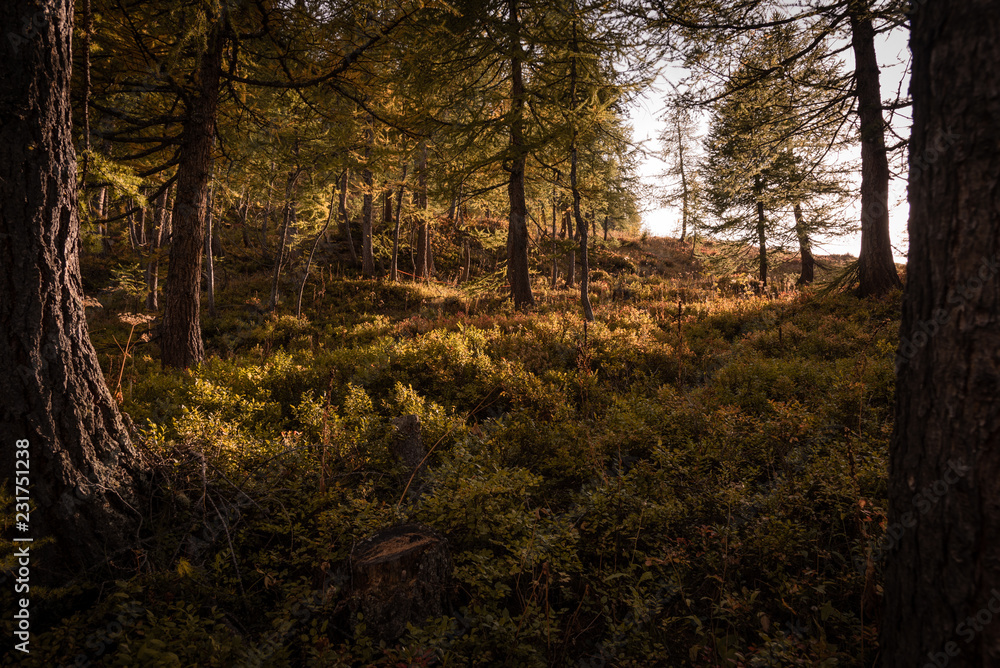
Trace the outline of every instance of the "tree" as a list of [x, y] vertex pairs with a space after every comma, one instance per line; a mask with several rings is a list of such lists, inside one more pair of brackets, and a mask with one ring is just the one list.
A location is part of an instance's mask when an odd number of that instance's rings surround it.
[[[834, 205], [843, 205], [848, 195], [840, 166], [831, 164], [830, 158], [852, 138], [843, 121], [847, 104], [837, 90], [842, 77], [838, 61], [828, 58], [825, 47], [817, 44], [807, 55], [780, 67], [776, 66], [804, 47], [809, 37], [798, 36], [792, 26], [774, 26], [748, 40], [742, 61], [727, 83], [729, 93], [717, 101], [707, 145], [708, 157], [703, 166], [708, 198], [722, 222], [711, 229], [717, 232], [737, 232], [743, 242], [755, 242], [759, 247], [760, 281], [766, 285], [767, 269], [766, 243], [780, 248], [793, 239], [798, 243], [802, 259], [801, 284], [814, 278], [810, 236], [818, 231], [843, 234], [849, 227], [825, 214]], [[794, 224], [781, 225], [791, 211]]]
[[[806, 3], [796, 14], [789, 4], [770, 0], [753, 0], [737, 3], [719, 3], [712, 0], [654, 0], [655, 14], [652, 24], [669, 36], [679, 36], [687, 65], [694, 69], [694, 77], [718, 84], [718, 54], [739, 53], [738, 41], [758, 31], [783, 26], [795, 26], [807, 39], [803, 46], [745, 81], [743, 86], [750, 86], [812, 54], [831, 36], [842, 34], [846, 24], [856, 65], [853, 78], [841, 82], [840, 91], [855, 99], [862, 143], [861, 216], [862, 242], [859, 258], [859, 295], [882, 295], [899, 286], [900, 282], [892, 259], [888, 212], [888, 193], [889, 175], [884, 120], [874, 39], [875, 35], [900, 24], [901, 3], [894, 0], [834, 0]], [[703, 94], [701, 103], [711, 103], [742, 88], [729, 86], [721, 95]], [[887, 19], [888, 28], [876, 28], [876, 19]], [[805, 122], [810, 122], [811, 111], [799, 116]], [[904, 101], [893, 105], [903, 107]]]
[[855, 89], [857, 98], [862, 150], [861, 215], [862, 232], [858, 266], [859, 276], [858, 296], [879, 296], [902, 286], [892, 257], [888, 205], [889, 173], [878, 66], [874, 41], [875, 33], [871, 12], [872, 0], [850, 0], [848, 8], [851, 30], [852, 45], [855, 59]]
[[694, 235], [695, 229], [700, 220], [701, 189], [698, 168], [696, 125], [690, 108], [683, 104], [676, 103], [669, 107], [664, 119], [666, 123], [665, 128], [660, 137], [661, 152], [668, 165], [667, 175], [677, 179], [676, 185], [665, 196], [665, 203], [669, 205], [680, 204], [681, 218], [680, 241], [685, 241], [689, 228]]
[[509, 127], [511, 162], [509, 170], [508, 192], [510, 209], [507, 245], [507, 275], [516, 308], [534, 304], [528, 264], [528, 245], [527, 212], [525, 197], [525, 172], [528, 151], [524, 132], [526, 95], [523, 79], [522, 66], [525, 55], [522, 43], [519, 0], [508, 0], [508, 22], [509, 58], [511, 74], [510, 92], [511, 106]]
[[[0, 3], [0, 25], [21, 26], [26, 20], [32, 31], [21, 39], [4, 39], [0, 51], [0, 75], [7, 88], [0, 100], [0, 338], [0, 428], [4, 436], [0, 446], [4, 468], [10, 472], [23, 472], [14, 460], [29, 462], [28, 482], [32, 506], [28, 536], [55, 538], [59, 559], [56, 563], [54, 549], [45, 554], [54, 559], [39, 565], [52, 571], [71, 572], [102, 563], [133, 542], [140, 518], [136, 508], [145, 465], [132, 445], [116, 403], [106, 385], [87, 331], [78, 255], [79, 241], [75, 153], [72, 145], [69, 91], [73, 5], [67, 0], [47, 0], [34, 12], [30, 4]], [[14, 476], [8, 475], [3, 483], [14, 497]]]
[[1000, 623], [997, 619], [1000, 585], [1000, 487], [1000, 470], [997, 336], [1000, 326], [1000, 208], [996, 194], [1000, 168], [1000, 127], [997, 122], [996, 101], [1000, 95], [1000, 46], [994, 36], [1000, 31], [1000, 15], [992, 2], [980, 0], [958, 3], [935, 0], [916, 4], [911, 41], [913, 116], [909, 167], [909, 256], [897, 358], [896, 420], [890, 454], [889, 527], [901, 527], [886, 565], [884, 611], [880, 653], [887, 668], [929, 665], [968, 668], [1000, 664]]

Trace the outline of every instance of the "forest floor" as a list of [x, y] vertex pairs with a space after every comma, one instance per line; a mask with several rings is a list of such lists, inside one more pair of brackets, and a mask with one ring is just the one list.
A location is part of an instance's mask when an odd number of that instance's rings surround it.
[[[869, 666], [876, 662], [886, 504], [887, 454], [891, 430], [899, 293], [878, 301], [794, 288], [795, 262], [776, 257], [773, 289], [754, 295], [752, 276], [717, 243], [699, 244], [652, 238], [600, 242], [591, 257], [595, 322], [583, 323], [577, 291], [551, 287], [544, 262], [536, 266], [535, 307], [519, 313], [503, 297], [502, 263], [477, 256], [478, 279], [458, 285], [461, 247], [442, 245], [436, 261], [442, 282], [362, 280], [339, 268], [330, 251], [307, 285], [301, 318], [294, 315], [297, 287], [287, 282], [277, 314], [264, 313], [271, 273], [256, 256], [236, 250], [217, 261], [217, 315], [202, 314], [208, 361], [190, 372], [162, 370], [157, 359], [154, 323], [136, 314], [142, 295], [135, 268], [111, 258], [84, 258], [91, 333], [110, 388], [139, 430], [135, 439], [157, 470], [131, 577], [111, 582], [86, 575], [67, 589], [31, 591], [47, 612], [37, 620], [30, 657], [6, 657], [3, 666]], [[350, 603], [342, 566], [359, 540], [401, 522], [420, 522], [446, 537], [453, 565], [444, 614], [415, 623], [395, 642], [378, 641]], [[411, 468], [393, 454], [394, 418], [418, 415], [427, 468], [417, 490], [409, 489]], [[844, 263], [834, 257], [821, 279]], [[12, 619], [0, 621], [10, 638]]]

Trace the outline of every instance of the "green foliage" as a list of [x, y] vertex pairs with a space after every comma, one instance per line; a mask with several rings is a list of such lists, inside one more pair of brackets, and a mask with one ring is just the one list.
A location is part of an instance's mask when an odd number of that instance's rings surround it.
[[[96, 665], [622, 665], [871, 665], [877, 653], [877, 629], [863, 610], [867, 575], [856, 568], [885, 532], [886, 465], [893, 391], [892, 353], [896, 303], [859, 301], [850, 295], [769, 298], [720, 295], [710, 280], [629, 276], [630, 303], [600, 303], [585, 330], [573, 300], [552, 292], [530, 314], [488, 305], [472, 310], [475, 297], [441, 287], [397, 285], [339, 279], [329, 285], [336, 297], [306, 318], [223, 316], [228, 344], [216, 339], [218, 356], [188, 372], [166, 372], [141, 354], [128, 369], [124, 406], [141, 428], [142, 443], [158, 470], [142, 548], [143, 573], [94, 593], [86, 604], [69, 592], [52, 591], [38, 600], [67, 612], [36, 629], [37, 665], [62, 665], [83, 652]], [[450, 610], [414, 627], [394, 646], [379, 644], [348, 612], [343, 566], [355, 542], [404, 519], [425, 522], [448, 538], [454, 566]], [[418, 496], [403, 495], [410, 474], [392, 454], [393, 417], [418, 415], [429, 466]]]

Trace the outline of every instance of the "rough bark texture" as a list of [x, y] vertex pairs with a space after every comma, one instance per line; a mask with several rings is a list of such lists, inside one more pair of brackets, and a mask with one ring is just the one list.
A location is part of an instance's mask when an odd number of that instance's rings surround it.
[[[132, 543], [139, 521], [137, 494], [144, 467], [127, 434], [123, 420], [105, 382], [87, 331], [79, 264], [79, 225], [77, 209], [76, 160], [71, 137], [70, 100], [72, 3], [67, 0], [49, 0], [43, 3], [0, 3], [0, 26], [20, 26], [25, 18], [35, 31], [22, 40], [4, 39], [0, 45], [0, 79], [5, 83], [0, 99], [0, 377], [0, 458], [5, 491], [15, 497], [15, 474], [29, 476], [31, 509], [27, 528], [14, 535], [33, 538], [31, 585], [40, 580], [65, 584], [65, 576], [96, 565], [131, 565], [117, 554]], [[54, 546], [38, 547], [38, 539], [55, 538]], [[29, 442], [25, 451], [14, 446], [22, 439]]]
[[511, 163], [508, 187], [510, 210], [507, 243], [507, 274], [513, 301], [517, 308], [535, 304], [531, 288], [528, 261], [528, 237], [525, 189], [526, 151], [523, 129], [523, 118], [525, 102], [525, 93], [522, 75], [522, 47], [520, 39], [520, 25], [518, 0], [509, 0], [508, 5], [511, 48], [511, 118], [510, 135]]
[[173, 230], [164, 300], [165, 304], [163, 321], [161, 325], [161, 361], [166, 366], [186, 368], [197, 364], [205, 357], [200, 325], [201, 269], [208, 195], [218, 102], [221, 60], [225, 40], [221, 26], [217, 24], [208, 35], [208, 48], [202, 56], [198, 74], [199, 91], [192, 101], [181, 144], [172, 226]]
[[419, 623], [427, 619], [444, 613], [452, 566], [447, 541], [429, 528], [418, 524], [404, 524], [381, 531], [359, 543], [351, 553], [351, 612], [362, 612], [367, 633], [390, 643], [402, 636], [408, 623]]
[[952, 668], [1000, 666], [1000, 390], [1000, 185], [1000, 16], [993, 1], [971, 0], [964, 2], [931, 1], [917, 5], [912, 30], [913, 73], [911, 86], [914, 116], [910, 149], [909, 204], [909, 259], [897, 362], [896, 419], [890, 454], [889, 527], [899, 527], [895, 547], [887, 553], [881, 653], [888, 668], [931, 665]]
[[879, 72], [874, 42], [874, 30], [869, 10], [870, 0], [850, 0], [849, 7], [853, 50], [856, 66], [855, 81], [862, 148], [861, 217], [862, 236], [859, 257], [859, 296], [880, 296], [901, 285], [892, 256], [891, 240], [889, 232], [889, 215], [888, 198], [889, 170], [884, 135], [885, 128], [880, 91]]
[[795, 222], [795, 228], [800, 250], [800, 259], [801, 265], [800, 276], [796, 283], [799, 285], [805, 285], [810, 284], [814, 280], [815, 268], [815, 262], [811, 250], [811, 243], [805, 223], [800, 203], [795, 203], [793, 207]]

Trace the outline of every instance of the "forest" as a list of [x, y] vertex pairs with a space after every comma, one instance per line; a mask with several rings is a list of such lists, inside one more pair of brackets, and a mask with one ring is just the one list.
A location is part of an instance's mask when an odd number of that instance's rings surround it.
[[[11, 0], [0, 4], [0, 516], [2, 666], [793, 666], [980, 667], [1000, 665], [1000, 292], [1000, 11], [991, 0], [738, 0], [178, 0]], [[885, 39], [908, 37], [907, 88], [884, 85]], [[631, 112], [653, 94], [660, 124], [652, 145], [638, 141]], [[907, 183], [908, 239], [890, 237], [892, 183]], [[674, 236], [652, 236], [642, 217], [659, 206], [677, 212]], [[830, 239], [859, 240], [854, 255], [824, 253]], [[665, 165], [659, 186], [641, 175], [651, 158]]]

